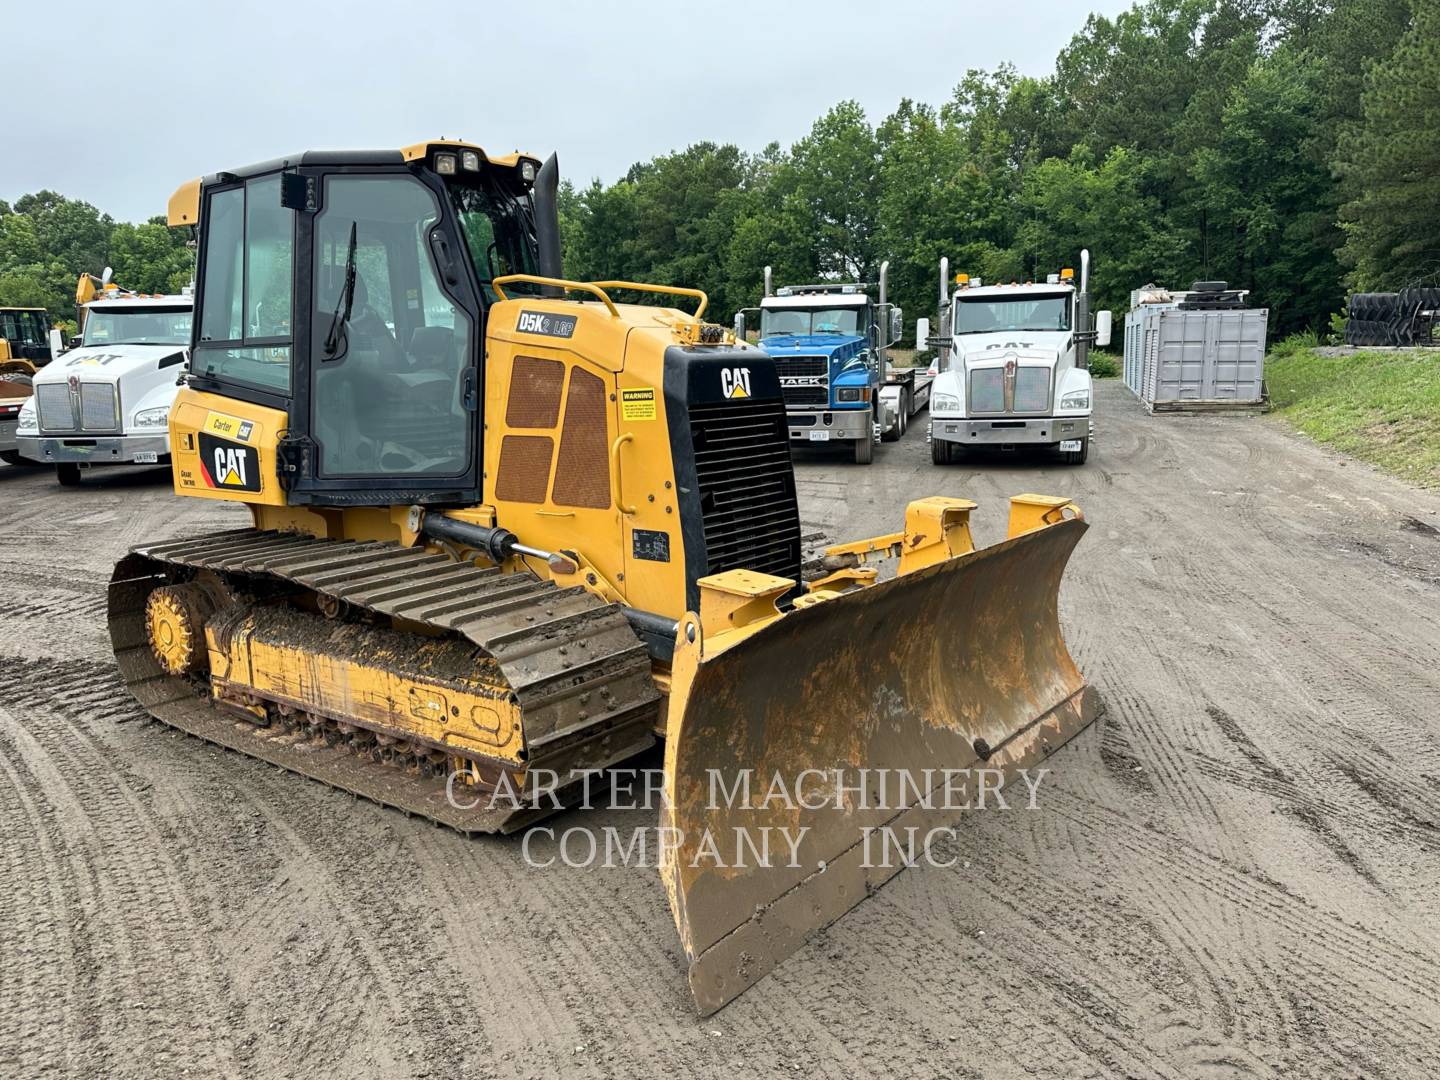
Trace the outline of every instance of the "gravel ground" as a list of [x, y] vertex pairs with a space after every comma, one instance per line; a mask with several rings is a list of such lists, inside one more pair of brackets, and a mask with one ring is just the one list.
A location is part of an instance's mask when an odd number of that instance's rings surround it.
[[[1312, 446], [1266, 418], [1146, 416], [1115, 382], [1099, 393], [1099, 436], [1086, 467], [1012, 456], [937, 469], [918, 427], [867, 468], [808, 452], [798, 464], [804, 520], [840, 540], [898, 528], [906, 499], [935, 492], [976, 498], [978, 542], [1001, 536], [1006, 495], [1029, 490], [1073, 496], [1090, 519], [1061, 599], [1071, 649], [1109, 704], [1105, 717], [1056, 756], [1037, 811], [969, 814], [959, 825], [955, 866], [906, 871], [716, 1017], [695, 1019], [664, 894], [652, 870], [530, 870], [515, 839], [467, 840], [148, 724], [119, 689], [104, 628], [105, 584], [112, 562], [135, 542], [241, 524], [241, 513], [172, 497], [164, 472], [109, 472], [62, 491], [48, 474], [0, 467], [0, 823], [0, 1074], [136, 1077], [757, 1075], [1011, 1077], [1431, 1077], [1440, 1064], [1440, 500]], [[640, 824], [629, 811], [592, 810], [589, 824]]]

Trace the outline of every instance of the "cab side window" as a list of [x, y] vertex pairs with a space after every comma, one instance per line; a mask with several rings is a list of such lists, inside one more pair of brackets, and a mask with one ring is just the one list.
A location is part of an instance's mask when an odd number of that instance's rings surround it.
[[202, 272], [199, 306], [200, 327], [191, 368], [198, 374], [286, 394], [290, 393], [292, 278], [294, 239], [294, 214], [280, 205], [280, 175], [270, 174], [209, 196], [206, 260]]

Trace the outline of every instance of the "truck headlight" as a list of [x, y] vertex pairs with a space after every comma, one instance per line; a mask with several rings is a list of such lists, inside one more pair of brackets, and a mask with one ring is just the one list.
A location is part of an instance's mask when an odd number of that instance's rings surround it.
[[868, 395], [865, 388], [857, 387], [842, 387], [836, 389], [836, 398], [837, 402], [842, 402], [857, 403], [866, 400]]
[[1062, 396], [1059, 403], [1059, 408], [1063, 410], [1086, 410], [1090, 408], [1090, 390], [1082, 390], [1069, 393]]
[[941, 393], [932, 395], [931, 406], [932, 412], [957, 412], [961, 410], [961, 402], [957, 396]]
[[164, 427], [168, 422], [169, 406], [142, 410], [135, 414], [133, 425], [139, 427]]
[[24, 401], [18, 413], [16, 435], [38, 434], [38, 424], [35, 400], [32, 396]]

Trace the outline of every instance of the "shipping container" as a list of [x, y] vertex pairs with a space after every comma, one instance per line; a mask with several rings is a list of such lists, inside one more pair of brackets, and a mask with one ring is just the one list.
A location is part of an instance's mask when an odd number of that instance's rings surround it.
[[1145, 305], [1130, 312], [1125, 322], [1124, 381], [1151, 412], [1238, 408], [1263, 408], [1265, 404], [1264, 367], [1269, 310], [1260, 308], [1225, 310], [1190, 310], [1168, 305]]

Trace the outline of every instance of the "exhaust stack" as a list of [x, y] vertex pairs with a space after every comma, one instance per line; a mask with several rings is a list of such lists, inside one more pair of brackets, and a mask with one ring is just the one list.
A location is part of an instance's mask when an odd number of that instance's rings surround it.
[[[558, 214], [558, 157], [553, 152], [538, 171], [532, 192], [538, 248], [537, 267], [539, 277], [564, 278]], [[563, 296], [562, 290], [552, 286], [542, 286], [540, 294], [550, 297]]]

